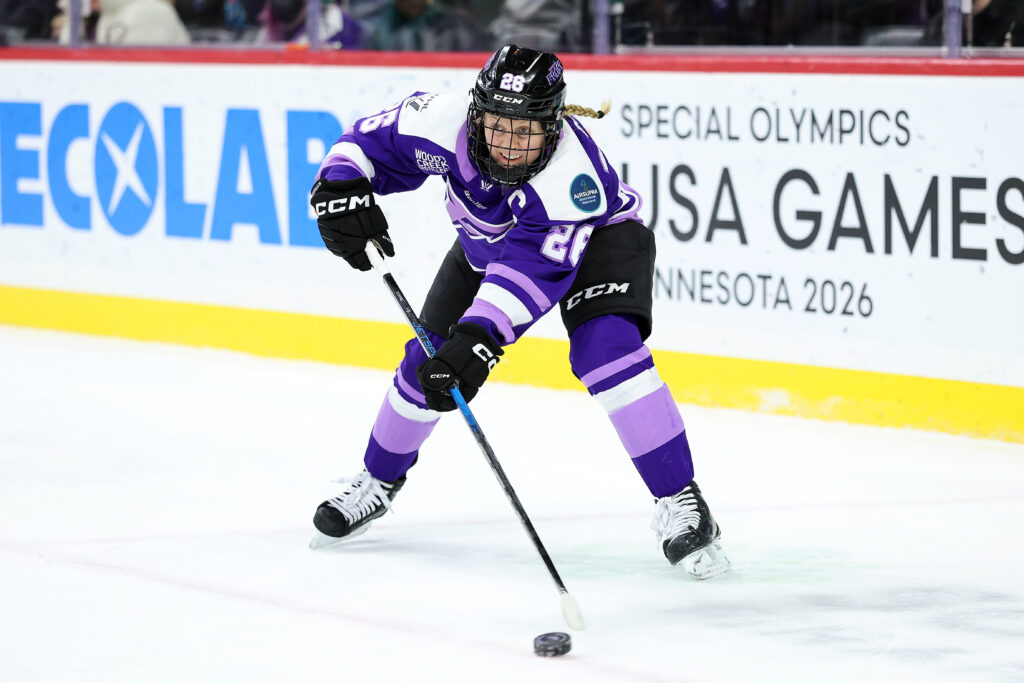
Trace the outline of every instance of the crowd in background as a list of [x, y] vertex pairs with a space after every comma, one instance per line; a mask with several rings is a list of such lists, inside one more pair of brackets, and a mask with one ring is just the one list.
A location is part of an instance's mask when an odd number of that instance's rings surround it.
[[[677, 45], [818, 46], [863, 46], [886, 47], [943, 44], [943, 0], [609, 0], [611, 12], [609, 29], [612, 45], [653, 46]], [[593, 18], [590, 0], [323, 0], [320, 5], [319, 42], [326, 49], [450, 51], [489, 51], [508, 42], [563, 52], [591, 52]], [[307, 43], [307, 0], [0, 0], [0, 44], [53, 41], [65, 44], [71, 42], [68, 2], [81, 3], [80, 42], [107, 45], [181, 45], [193, 43]], [[973, 13], [966, 29], [974, 46], [1024, 46], [1024, 0], [973, 0]]]

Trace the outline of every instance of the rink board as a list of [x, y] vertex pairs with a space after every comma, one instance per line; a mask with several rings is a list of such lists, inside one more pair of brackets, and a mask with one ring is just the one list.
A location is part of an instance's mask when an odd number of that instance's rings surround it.
[[[1018, 122], [1024, 99], [1024, 64], [992, 60], [793, 58], [612, 58], [567, 57], [569, 101], [591, 107], [610, 96], [615, 106], [609, 119], [585, 122], [621, 173], [646, 199], [641, 215], [658, 237], [654, 351], [662, 375], [679, 401], [1024, 441], [1024, 188], [1019, 161], [1024, 155]], [[310, 177], [341, 128], [418, 90], [463, 90], [482, 60], [480, 55], [339, 54], [7, 50], [0, 60], [0, 322], [243, 350], [261, 354], [390, 368], [407, 333], [378, 279], [351, 272], [323, 250], [306, 202]], [[441, 205], [442, 185], [432, 178], [419, 193], [382, 199], [399, 251], [392, 270], [416, 305], [454, 235]], [[561, 388], [579, 387], [567, 368], [567, 346], [556, 316], [548, 316], [504, 358], [495, 378]]]
[[[659, 373], [669, 385], [677, 401], [715, 407], [725, 407], [884, 426], [918, 428], [1024, 443], [1024, 425], [1020, 424], [1024, 389], [1005, 386], [655, 350]], [[401, 347], [411, 336], [407, 325], [300, 314], [0, 286], [0, 321], [10, 324], [237, 350], [262, 355], [386, 369], [396, 367]], [[493, 380], [562, 389], [582, 389], [568, 370], [567, 342], [527, 337], [512, 347], [494, 373]]]

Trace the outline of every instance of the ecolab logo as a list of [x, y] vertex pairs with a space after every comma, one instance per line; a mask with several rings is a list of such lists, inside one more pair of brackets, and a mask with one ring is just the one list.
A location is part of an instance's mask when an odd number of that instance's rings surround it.
[[[60, 222], [75, 230], [110, 230], [129, 238], [162, 221], [167, 237], [231, 241], [236, 231], [256, 230], [260, 243], [323, 247], [319, 233], [309, 213], [308, 196], [321, 159], [309, 160], [308, 143], [317, 139], [326, 151], [343, 132], [339, 121], [330, 113], [313, 111], [286, 111], [286, 115], [287, 187], [274, 186], [260, 112], [255, 109], [226, 109], [221, 120], [210, 123], [216, 132], [202, 131], [203, 160], [191, 159], [185, 154], [186, 132], [182, 107], [166, 106], [160, 111], [158, 134], [140, 108], [129, 102], [119, 102], [104, 110], [85, 104], [69, 104], [51, 116], [40, 102], [0, 102], [0, 226], [44, 227], [44, 204], [48, 201]], [[204, 195], [185, 198], [190, 165], [216, 163], [216, 182], [203, 184]], [[287, 216], [281, 221], [274, 198], [286, 192]], [[164, 214], [153, 218], [159, 206]], [[102, 219], [95, 221], [96, 206]]]

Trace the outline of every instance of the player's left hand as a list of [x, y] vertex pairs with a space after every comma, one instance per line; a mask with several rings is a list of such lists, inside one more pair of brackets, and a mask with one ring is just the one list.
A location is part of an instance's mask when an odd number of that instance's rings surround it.
[[451, 327], [451, 336], [437, 351], [434, 357], [417, 368], [417, 377], [424, 392], [426, 405], [433, 410], [443, 412], [455, 410], [457, 406], [449, 391], [450, 387], [457, 386], [467, 402], [475, 396], [487, 377], [490, 370], [504, 353], [500, 346], [481, 325], [473, 323], [461, 323]]

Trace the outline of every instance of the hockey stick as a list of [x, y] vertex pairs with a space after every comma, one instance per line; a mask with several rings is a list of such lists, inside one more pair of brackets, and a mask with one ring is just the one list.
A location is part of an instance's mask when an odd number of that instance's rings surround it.
[[[577, 630], [584, 630], [584, 624], [578, 605], [567, 589], [494, 453], [481, 428], [459, 389], [453, 386], [449, 391], [456, 404], [461, 412], [506, 495], [516, 512], [523, 526], [541, 557], [557, 587], [560, 594], [563, 616], [570, 627]], [[381, 253], [373, 243], [367, 243], [366, 252], [373, 267], [381, 276], [415, 333], [427, 356], [433, 358], [436, 351], [423, 326], [389, 270]]]

